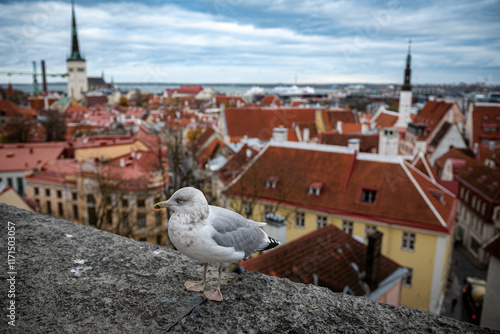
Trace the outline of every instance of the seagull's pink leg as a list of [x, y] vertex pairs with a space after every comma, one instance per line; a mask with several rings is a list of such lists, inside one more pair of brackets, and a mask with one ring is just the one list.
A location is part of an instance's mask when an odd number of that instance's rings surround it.
[[222, 263], [219, 263], [219, 270], [217, 287], [215, 290], [211, 290], [206, 292], [204, 292], [204, 294], [208, 299], [209, 300], [221, 302], [223, 299], [220, 289], [220, 285], [222, 268]]
[[190, 291], [201, 292], [203, 292], [205, 287], [206, 281], [206, 275], [208, 266], [208, 262], [204, 264], [204, 269], [202, 281], [186, 281], [184, 284], [185, 288]]

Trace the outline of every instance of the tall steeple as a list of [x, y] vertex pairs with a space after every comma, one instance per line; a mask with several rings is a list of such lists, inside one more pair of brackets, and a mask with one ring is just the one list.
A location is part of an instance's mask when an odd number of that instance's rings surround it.
[[78, 61], [85, 60], [81, 55], [80, 53], [78, 39], [76, 23], [76, 20], [74, 6], [74, 1], [72, 0], [72, 29], [71, 34], [72, 32], [72, 38], [71, 53], [68, 59], [67, 60], [69, 61], [76, 60]]
[[411, 65], [411, 38], [409, 41], [408, 48], [408, 52], [406, 61], [406, 65], [404, 79], [404, 83], [402, 89], [404, 91], [411, 91]]
[[86, 72], [86, 62], [80, 53], [77, 32], [74, 1], [72, 0], [72, 36], [71, 53], [66, 61], [68, 77], [67, 86], [67, 95], [73, 97], [78, 101], [82, 99], [84, 92], [88, 91], [88, 80]]
[[398, 119], [395, 125], [397, 127], [401, 127], [406, 128], [411, 121], [410, 112], [411, 114], [412, 97], [411, 74], [411, 40], [409, 40], [408, 50], [404, 79], [404, 83], [400, 91], [399, 106], [398, 113], [399, 111]]

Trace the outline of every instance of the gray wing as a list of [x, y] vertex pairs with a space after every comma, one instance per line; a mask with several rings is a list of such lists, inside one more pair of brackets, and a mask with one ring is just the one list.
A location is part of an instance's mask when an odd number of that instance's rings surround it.
[[215, 230], [212, 237], [217, 244], [224, 247], [234, 247], [236, 251], [243, 251], [246, 258], [255, 252], [264, 248], [269, 244], [268, 237], [263, 230], [258, 227], [257, 223], [249, 220], [236, 213], [226, 209], [214, 206], [210, 206], [209, 221]]

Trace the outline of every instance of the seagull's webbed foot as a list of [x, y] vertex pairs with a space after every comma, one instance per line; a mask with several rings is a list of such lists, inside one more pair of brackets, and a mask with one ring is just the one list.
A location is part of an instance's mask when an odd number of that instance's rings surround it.
[[186, 281], [184, 284], [186, 290], [197, 292], [203, 292], [205, 287], [205, 281]]
[[213, 301], [222, 302], [223, 298], [223, 297], [219, 289], [214, 289], [216, 290], [212, 290], [204, 292], [204, 294], [207, 298], [209, 300]]
[[206, 276], [208, 265], [208, 263], [205, 263], [204, 266], [202, 281], [186, 281], [184, 284], [185, 288], [189, 291], [199, 292], [203, 292], [206, 284]]

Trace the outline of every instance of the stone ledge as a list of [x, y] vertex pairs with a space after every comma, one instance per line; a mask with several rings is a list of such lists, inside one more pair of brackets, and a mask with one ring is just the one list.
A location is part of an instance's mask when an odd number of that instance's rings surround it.
[[[414, 309], [389, 305], [362, 298], [335, 293], [325, 288], [295, 283], [291, 281], [249, 272], [240, 275], [229, 273], [224, 276], [222, 290], [225, 300], [221, 303], [207, 302], [202, 294], [184, 291], [183, 285], [184, 280], [201, 278], [202, 266], [173, 250], [111, 234], [107, 232], [0, 204], [0, 217], [2, 228], [0, 245], [2, 254], [7, 254], [7, 221], [15, 223], [16, 265], [16, 332], [29, 333], [54, 332], [117, 333], [218, 333], [222, 332], [267, 333], [333, 333], [337, 332], [366, 333], [461, 332], [490, 333], [494, 331], [444, 317], [421, 312]], [[6, 308], [10, 299], [5, 298], [8, 289], [6, 264], [3, 260], [1, 275], [2, 314], [0, 328], [15, 329], [7, 325]], [[216, 269], [209, 268], [210, 287], [216, 285]]]

